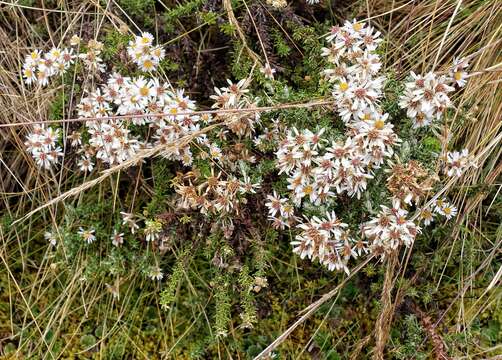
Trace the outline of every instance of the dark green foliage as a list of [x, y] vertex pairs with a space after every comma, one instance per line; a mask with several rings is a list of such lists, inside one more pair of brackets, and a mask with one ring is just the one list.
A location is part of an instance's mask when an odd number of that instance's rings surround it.
[[153, 26], [154, 22], [153, 21], [154, 17], [152, 16], [155, 9], [155, 0], [121, 0], [117, 2], [133, 20], [140, 22], [143, 26], [144, 31], [145, 30]]

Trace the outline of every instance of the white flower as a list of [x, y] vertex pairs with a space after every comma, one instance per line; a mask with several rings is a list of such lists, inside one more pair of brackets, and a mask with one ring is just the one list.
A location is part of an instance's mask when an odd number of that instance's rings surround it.
[[476, 164], [472, 161], [467, 149], [464, 149], [460, 152], [456, 151], [452, 152], [448, 152], [446, 158], [446, 166], [445, 170], [446, 174], [450, 177], [457, 176], [455, 177], [460, 177], [463, 173], [468, 167], [472, 166], [476, 167]]
[[444, 200], [438, 200], [436, 203], [435, 211], [449, 220], [457, 215], [457, 208], [448, 202]]
[[111, 235], [112, 244], [117, 247], [121, 246], [123, 244], [124, 240], [124, 237], [123, 239], [124, 234], [122, 233], [118, 233], [117, 230], [114, 230], [114, 232], [112, 236]]
[[156, 266], [151, 268], [149, 273], [148, 275], [152, 281], [156, 281], [155, 280], [159, 281], [163, 279], [163, 274], [160, 268], [161, 267]]
[[94, 166], [93, 162], [92, 161], [89, 156], [84, 156], [79, 160], [78, 164], [79, 168], [82, 172], [90, 172], [93, 170]]
[[423, 208], [420, 213], [420, 217], [424, 223], [425, 226], [427, 226], [431, 224], [434, 220], [434, 214], [430, 209], [426, 208]]
[[284, 198], [280, 198], [277, 194], [275, 190], [272, 195], [267, 195], [267, 200], [270, 200], [264, 204], [269, 210], [269, 215], [273, 217], [275, 217], [278, 213], [282, 215], [281, 213], [281, 209], [283, 209], [283, 205], [288, 201]]
[[83, 240], [89, 244], [90, 244], [96, 240], [96, 238], [94, 234], [95, 232], [96, 231], [92, 228], [85, 230], [81, 227], [80, 226], [78, 233], [82, 238]]
[[134, 234], [137, 229], [139, 229], [139, 224], [138, 226], [137, 221], [135, 215], [131, 213], [121, 212], [120, 213], [122, 216], [122, 225], [127, 225], [130, 229], [132, 234]]
[[70, 40], [70, 45], [73, 46], [78, 46], [80, 43], [81, 42], [81, 38], [77, 35], [73, 35]]
[[467, 69], [469, 65], [467, 61], [463, 59], [454, 59], [453, 64], [453, 66], [450, 71], [450, 75], [453, 81], [460, 87], [464, 87], [467, 82], [468, 74], [465, 70]]
[[30, 85], [37, 80], [36, 72], [35, 71], [35, 67], [31, 64], [24, 64], [23, 67], [22, 72], [24, 80], [26, 84]]

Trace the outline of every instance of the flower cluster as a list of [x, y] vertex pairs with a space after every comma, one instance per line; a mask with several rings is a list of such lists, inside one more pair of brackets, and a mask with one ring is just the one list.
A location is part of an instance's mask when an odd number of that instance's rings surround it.
[[[87, 52], [80, 53], [78, 56], [80, 60], [84, 63], [85, 67], [92, 73], [97, 72], [105, 72], [105, 65], [101, 57], [100, 57], [104, 44], [101, 42], [92, 39], [88, 41], [87, 48], [88, 48]], [[72, 40], [74, 41], [76, 40], [73, 36]]]
[[276, 153], [279, 172], [287, 174], [291, 200], [274, 195], [268, 197], [267, 205], [270, 218], [276, 228], [288, 227], [299, 221], [298, 227], [302, 231], [292, 243], [297, 253], [312, 260], [317, 259], [331, 270], [348, 270], [347, 264], [349, 259], [367, 252], [367, 247], [362, 240], [355, 241], [345, 232], [320, 231], [319, 227], [324, 227], [331, 221], [337, 223], [334, 212], [326, 213], [327, 221], [318, 221], [315, 217], [303, 223], [294, 214], [294, 206], [300, 207], [303, 201], [307, 201], [315, 205], [328, 204], [338, 195], [344, 194], [360, 198], [367, 186], [367, 181], [373, 177], [373, 171], [383, 165], [383, 159], [393, 154], [392, 147], [399, 142], [390, 125], [380, 119], [376, 121], [358, 122], [348, 128], [348, 135], [345, 141], [328, 143], [323, 137], [323, 128], [316, 133], [306, 130], [300, 132], [294, 128], [288, 132], [287, 136], [280, 144], [279, 149]]
[[[288, 131], [286, 137], [281, 140], [276, 155], [279, 172], [288, 175], [288, 190], [290, 190], [290, 199], [279, 197], [275, 194], [268, 197], [269, 216], [277, 228], [288, 227], [297, 222], [300, 233], [292, 243], [295, 252], [312, 260], [317, 259], [331, 270], [348, 270], [347, 264], [349, 259], [370, 251], [362, 239], [356, 241], [348, 234], [347, 225], [337, 220], [334, 212], [326, 212], [323, 221], [316, 217], [303, 221], [294, 216], [294, 207], [300, 207], [305, 201], [315, 205], [333, 205], [336, 197], [342, 195], [360, 198], [367, 187], [368, 181], [373, 178], [375, 171], [383, 165], [386, 159], [394, 156], [394, 149], [401, 141], [394, 132], [393, 126], [388, 120], [389, 115], [382, 112], [379, 106], [384, 80], [378, 73], [381, 67], [380, 59], [375, 52], [380, 41], [380, 33], [363, 23], [346, 21], [343, 27], [334, 27], [328, 37], [329, 47], [322, 49], [322, 54], [333, 67], [323, 71], [326, 78], [332, 85], [332, 94], [336, 101], [338, 114], [346, 125], [345, 139], [328, 141], [324, 136], [325, 129], [314, 132], [307, 130], [300, 131], [295, 128]], [[337, 224], [332, 230], [329, 224]]]
[[461, 152], [455, 151], [446, 153], [446, 158], [444, 171], [447, 176], [452, 177], [457, 176], [455, 177], [460, 177], [467, 168], [472, 167], [476, 167], [476, 163], [474, 162], [467, 149], [463, 149]]
[[279, 149], [276, 153], [279, 171], [288, 175], [288, 188], [292, 193], [292, 198], [295, 205], [300, 206], [304, 197], [317, 206], [338, 194], [346, 194], [360, 198], [366, 188], [368, 179], [373, 178], [373, 170], [379, 168], [383, 163], [385, 158], [393, 155], [393, 147], [400, 142], [393, 131], [391, 124], [385, 124], [381, 118], [377, 120], [365, 122], [361, 121], [348, 128], [348, 135], [344, 141], [333, 141], [326, 146], [327, 140], [323, 138], [323, 129], [316, 133], [306, 130], [300, 132], [295, 128], [288, 132], [287, 136], [280, 144]]
[[[95, 166], [95, 158], [109, 165], [114, 165], [132, 159], [139, 149], [165, 145], [167, 150], [161, 154], [171, 160], [177, 160], [188, 166], [192, 164], [193, 156], [190, 145], [195, 140], [201, 158], [221, 161], [224, 156], [218, 145], [209, 141], [206, 134], [199, 132], [201, 125], [214, 121], [209, 114], [195, 115], [196, 105], [181, 89], [176, 89], [154, 77], [148, 78], [142, 76], [131, 78], [115, 72], [108, 77], [106, 82], [87, 92], [76, 107], [79, 118], [88, 119], [85, 123], [88, 143], [82, 144], [82, 132], [76, 131], [66, 137], [82, 156], [78, 161], [79, 170], [89, 173]], [[217, 115], [232, 133], [240, 137], [250, 137], [254, 132], [255, 126], [259, 121], [259, 113], [246, 110], [256, 106], [256, 100], [249, 97], [247, 87], [250, 81], [242, 80], [234, 84], [229, 79], [227, 87], [215, 88], [216, 94], [212, 97], [215, 101], [214, 108], [228, 111]], [[129, 42], [128, 53], [143, 70], [154, 70], [165, 54], [161, 46], [153, 46], [153, 36], [147, 32]], [[48, 168], [57, 162], [53, 147], [44, 152], [38, 151], [36, 133], [28, 134], [28, 143], [35, 143], [32, 153], [40, 165]], [[88, 44], [88, 53], [78, 55], [85, 62], [93, 62], [98, 70], [103, 68], [99, 56], [103, 44], [92, 39]], [[235, 144], [235, 157], [253, 162], [253, 156], [246, 152], [242, 146]], [[141, 139], [135, 130], [144, 125], [150, 126], [149, 138]], [[78, 45], [81, 40], [72, 38], [72, 45]], [[218, 137], [225, 137], [226, 130], [221, 130]], [[102, 118], [117, 116], [121, 118], [111, 120]], [[45, 152], [49, 153], [50, 157], [46, 160]], [[38, 161], [40, 153], [43, 159]]]
[[57, 143], [60, 136], [60, 130], [50, 127], [45, 128], [45, 127], [36, 125], [31, 133], [27, 137], [25, 144], [28, 152], [32, 155], [37, 165], [42, 168], [51, 169], [52, 165], [57, 164], [59, 160], [63, 155], [62, 149]]
[[371, 120], [382, 118], [381, 111], [378, 106], [378, 101], [382, 94], [383, 85], [385, 78], [377, 76], [381, 66], [380, 58], [375, 52], [381, 40], [380, 33], [364, 23], [355, 21], [351, 22], [346, 21], [343, 27], [334, 26], [327, 38], [330, 47], [322, 48], [322, 54], [333, 67], [324, 70], [325, 77], [330, 83], [334, 83], [332, 93], [336, 101], [338, 113], [345, 123]]
[[435, 120], [440, 120], [446, 109], [452, 106], [448, 93], [455, 89], [449, 85], [450, 79], [444, 75], [440, 76], [430, 72], [423, 76], [411, 72], [409, 81], [405, 84], [406, 88], [405, 92], [401, 97], [399, 103], [400, 107], [406, 110], [407, 116], [412, 119], [414, 128], [424, 127], [429, 125]]
[[22, 72], [25, 83], [29, 85], [37, 83], [43, 87], [49, 84], [49, 79], [53, 76], [62, 75], [70, 66], [74, 61], [76, 56], [71, 48], [64, 48], [62, 49], [54, 47], [45, 54], [39, 50], [35, 50], [25, 57], [24, 63], [22, 67]]
[[76, 60], [77, 58], [81, 60], [88, 71], [93, 72], [105, 72], [105, 66], [100, 56], [104, 44], [93, 39], [88, 41], [87, 46], [87, 52], [78, 53], [73, 49], [80, 45], [81, 40], [78, 36], [74, 35], [70, 41], [71, 48], [64, 48], [54, 47], [45, 54], [39, 50], [35, 50], [26, 56], [22, 68], [22, 73], [25, 83], [29, 85], [36, 83], [43, 87], [47, 86], [51, 77], [59, 75], [63, 75]]
[[[97, 158], [111, 165], [130, 159], [142, 147], [173, 143], [185, 136], [200, 130], [199, 122], [201, 117], [189, 114], [195, 110], [195, 102], [185, 95], [183, 90], [171, 90], [168, 85], [155, 78], [147, 79], [143, 77], [131, 78], [114, 73], [110, 77], [105, 85], [101, 86], [82, 99], [78, 107], [78, 115], [82, 118], [96, 118], [86, 122], [87, 130], [90, 135], [89, 143]], [[128, 127], [128, 123], [138, 126], [148, 124], [152, 130], [154, 143], [142, 141], [132, 135]], [[186, 166], [192, 163], [192, 154], [188, 144], [174, 148], [166, 157], [175, 160], [181, 160]], [[132, 116], [124, 119], [109, 121], [102, 121], [98, 118], [112, 116], [113, 115]], [[202, 143], [206, 141], [205, 135], [200, 135], [195, 138]]]
[[454, 217], [457, 213], [457, 208], [445, 199], [437, 199], [432, 209], [428, 207], [421, 209], [420, 214], [420, 219], [424, 224], [426, 226], [430, 225], [434, 220], [437, 214], [438, 215], [442, 216], [449, 220]]
[[147, 32], [143, 32], [140, 36], [135, 36], [134, 40], [131, 40], [127, 48], [127, 54], [142, 71], [148, 72], [156, 70], [160, 62], [165, 56], [165, 51], [162, 46], [153, 46], [153, 35]]
[[328, 212], [325, 219], [315, 217], [305, 222], [298, 225], [301, 231], [292, 242], [293, 247], [293, 252], [299, 254], [302, 259], [306, 257], [313, 261], [317, 259], [322, 264], [330, 270], [343, 270], [349, 274], [349, 270], [347, 264], [350, 258], [356, 258], [367, 251], [366, 245], [362, 242], [356, 242], [351, 236], [347, 229], [348, 225], [339, 220], [334, 212]]
[[240, 137], [251, 137], [255, 130], [255, 125], [259, 123], [260, 117], [258, 112], [247, 110], [257, 107], [258, 99], [254, 99], [249, 96], [249, 89], [247, 89], [250, 81], [245, 78], [236, 83], [227, 80], [228, 86], [219, 88], [214, 88], [216, 94], [209, 97], [215, 101], [212, 108], [225, 110], [217, 115], [232, 132]]
[[[276, 154], [278, 171], [287, 175], [289, 196], [269, 195], [267, 205], [274, 227], [281, 229], [297, 224], [299, 232], [292, 244], [295, 252], [302, 258], [316, 259], [331, 270], [343, 270], [348, 272], [348, 260], [370, 252], [374, 255], [384, 257], [395, 251], [401, 246], [411, 247], [420, 229], [408, 212], [407, 206], [418, 205], [423, 200], [438, 178], [432, 175], [417, 161], [411, 160], [406, 163], [388, 161], [394, 154], [394, 148], [401, 142], [389, 120], [389, 114], [383, 112], [380, 106], [385, 78], [378, 75], [382, 65], [376, 51], [381, 40], [380, 33], [364, 23], [355, 21], [345, 21], [343, 27], [333, 27], [327, 38], [329, 45], [321, 50], [330, 65], [323, 73], [331, 88], [337, 112], [346, 127], [344, 139], [326, 139], [324, 128], [317, 131], [290, 129], [283, 138], [277, 125], [254, 141], [260, 147], [264, 140], [280, 139]], [[455, 89], [449, 85], [453, 79], [431, 73], [424, 76], [411, 73], [412, 81], [406, 84], [406, 93], [400, 98], [399, 105], [407, 109], [415, 127], [424, 126], [439, 118], [451, 104], [448, 93]], [[340, 221], [331, 209], [335, 204], [335, 199], [344, 196], [361, 198], [370, 180], [376, 178], [377, 172], [387, 162], [389, 167], [383, 171], [392, 206], [380, 205], [381, 210], [368, 221], [350, 226]], [[467, 166], [467, 154], [449, 154], [445, 171], [451, 176]], [[309, 203], [320, 209], [325, 215], [301, 218], [295, 215], [295, 208], [305, 207]], [[444, 201], [435, 206], [434, 212], [449, 219], [456, 213], [456, 209]], [[435, 213], [423, 208], [421, 219], [427, 226], [433, 219]], [[361, 231], [353, 237], [349, 235], [349, 226]], [[458, 62], [454, 71], [464, 70], [464, 63]]]
[[[230, 175], [226, 180], [222, 179], [222, 173], [215, 174], [213, 169], [210, 175], [200, 180], [190, 174], [185, 175], [175, 186], [176, 192], [180, 195], [179, 206], [186, 209], [197, 209], [203, 214], [219, 214], [221, 217], [229, 214], [239, 214], [242, 198], [247, 194], [252, 194], [256, 193], [256, 189], [260, 187], [260, 183], [252, 183], [250, 179], [245, 174], [241, 180]], [[197, 182], [197, 185], [193, 185], [192, 181]]]
[[368, 240], [369, 246], [373, 254], [384, 256], [393, 252], [402, 245], [408, 247], [412, 245], [415, 239], [416, 235], [420, 232], [420, 228], [412, 221], [407, 218], [408, 211], [403, 208], [399, 199], [393, 199], [392, 208], [381, 205], [381, 210], [376, 217], [363, 225], [363, 233]]

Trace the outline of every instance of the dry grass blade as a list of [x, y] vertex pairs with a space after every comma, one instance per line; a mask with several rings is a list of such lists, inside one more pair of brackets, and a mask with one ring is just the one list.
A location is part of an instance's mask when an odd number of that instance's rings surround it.
[[288, 336], [300, 325], [303, 323], [319, 309], [319, 307], [334, 297], [345, 285], [348, 281], [352, 278], [374, 258], [374, 255], [370, 256], [363, 262], [353, 269], [351, 273], [338, 285], [332, 290], [325, 294], [318, 300], [307, 307], [300, 312], [301, 317], [297, 320], [285, 331], [261, 352], [253, 359], [255, 360], [264, 359], [272, 353], [281, 343], [285, 341]]

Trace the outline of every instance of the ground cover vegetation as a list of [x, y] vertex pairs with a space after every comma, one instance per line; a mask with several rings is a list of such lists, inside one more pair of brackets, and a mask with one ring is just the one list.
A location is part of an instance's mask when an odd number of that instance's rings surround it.
[[495, 358], [502, 353], [500, 179], [501, 107], [501, 13], [496, 1], [365, 1], [150, 1], [26, 1], [0, 3], [1, 73], [0, 156], [2, 208], [0, 214], [0, 355], [5, 358], [186, 359], [246, 358], [303, 359], [404, 359]]

